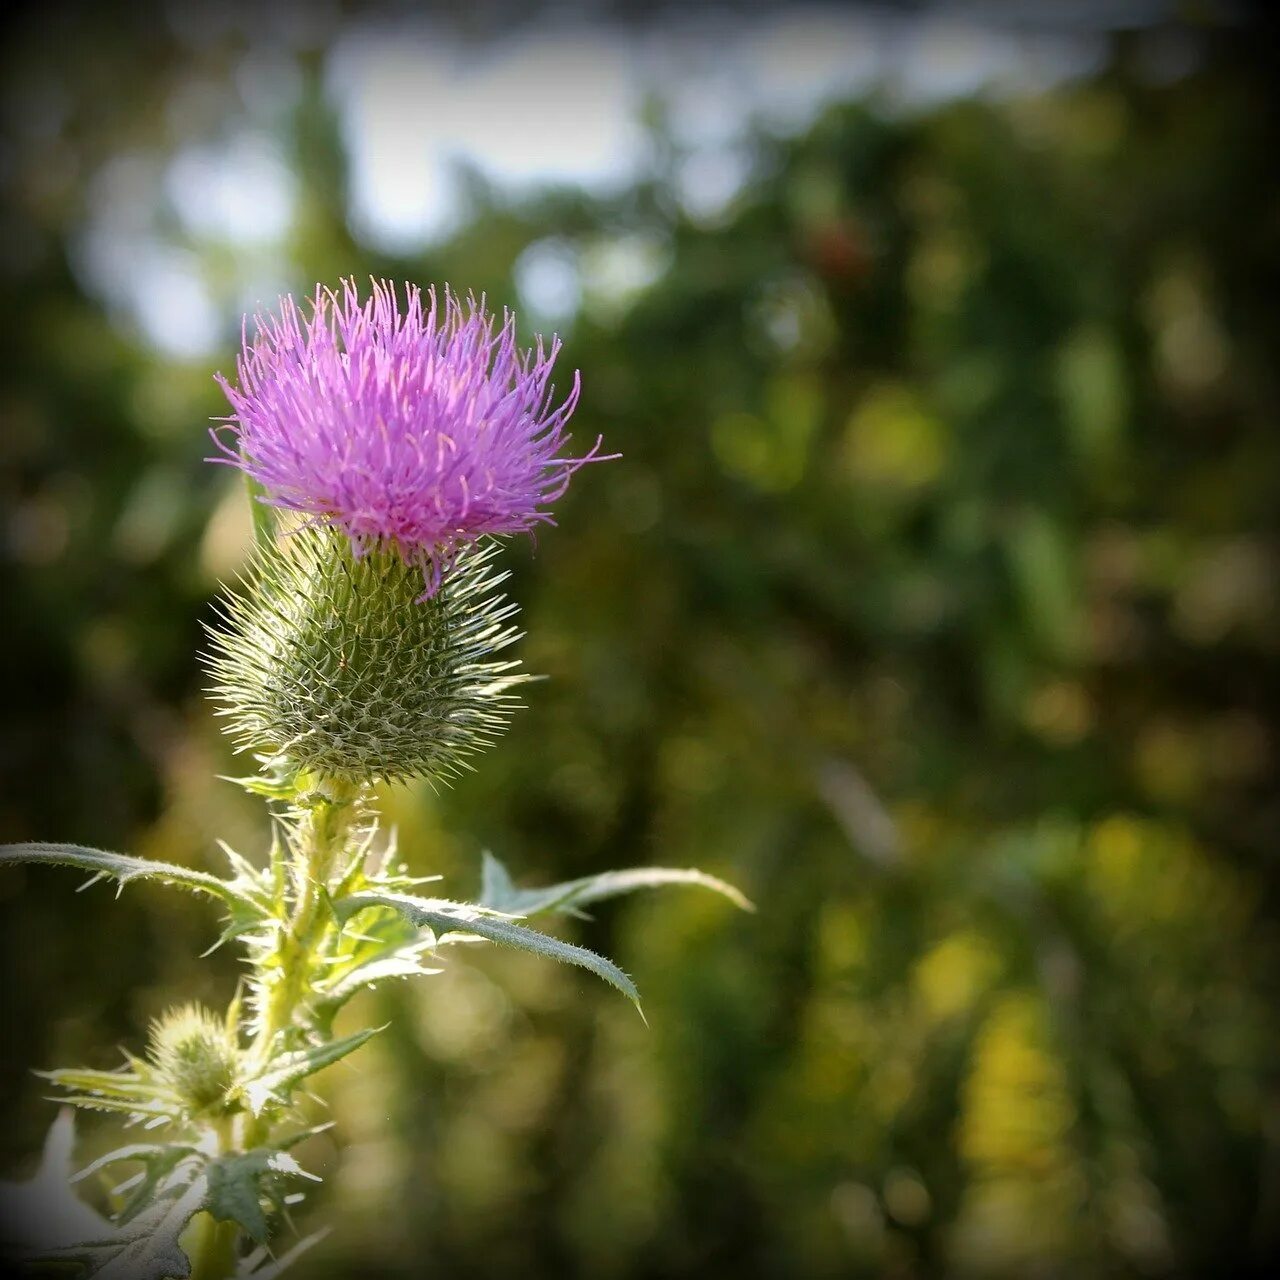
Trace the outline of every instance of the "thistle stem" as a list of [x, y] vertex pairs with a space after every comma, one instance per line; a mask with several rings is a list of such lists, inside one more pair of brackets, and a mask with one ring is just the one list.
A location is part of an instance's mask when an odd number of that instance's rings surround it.
[[[274, 972], [259, 1019], [259, 1027], [250, 1051], [252, 1057], [264, 1066], [278, 1049], [278, 1039], [296, 1028], [298, 1012], [308, 1001], [316, 953], [331, 925], [324, 912], [324, 900], [362, 797], [362, 789], [330, 780], [300, 816], [290, 840], [292, 883], [281, 906], [288, 912], [278, 945], [268, 962]], [[242, 1150], [264, 1143], [271, 1124], [266, 1116], [246, 1117], [241, 1139]]]
[[235, 1222], [218, 1222], [206, 1211], [202, 1211], [193, 1218], [183, 1243], [192, 1267], [190, 1280], [228, 1280], [235, 1275], [237, 1268], [237, 1244], [239, 1229]]
[[[202, 1211], [194, 1216], [184, 1232], [183, 1245], [192, 1267], [190, 1280], [228, 1280], [235, 1276], [238, 1266], [237, 1248], [239, 1233], [238, 1224], [232, 1221], [219, 1221], [206, 1211]], [[233, 1133], [229, 1122], [218, 1123], [215, 1131], [218, 1153], [226, 1151], [233, 1143]]]

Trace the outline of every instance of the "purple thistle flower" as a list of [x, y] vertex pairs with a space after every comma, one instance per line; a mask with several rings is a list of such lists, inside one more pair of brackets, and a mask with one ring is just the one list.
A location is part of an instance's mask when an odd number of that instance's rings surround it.
[[584, 457], [567, 457], [565, 425], [579, 400], [579, 377], [560, 407], [552, 409], [550, 376], [561, 342], [522, 351], [516, 344], [514, 315], [505, 310], [501, 326], [472, 295], [463, 302], [446, 286], [440, 306], [434, 289], [428, 289], [425, 309], [419, 288], [406, 284], [403, 310], [392, 285], [374, 280], [370, 300], [361, 304], [354, 280], [344, 280], [342, 294], [317, 286], [308, 320], [290, 298], [282, 300], [277, 317], [256, 316], [257, 333], [237, 357], [238, 388], [217, 374], [234, 412], [212, 433], [222, 455], [209, 459], [239, 467], [263, 487], [266, 503], [330, 523], [348, 536], [357, 559], [376, 545], [387, 545], [424, 573], [427, 598], [435, 593], [460, 548], [484, 535], [530, 532], [540, 523], [554, 524], [547, 507], [563, 494], [573, 473], [588, 461], [601, 460], [600, 439]]

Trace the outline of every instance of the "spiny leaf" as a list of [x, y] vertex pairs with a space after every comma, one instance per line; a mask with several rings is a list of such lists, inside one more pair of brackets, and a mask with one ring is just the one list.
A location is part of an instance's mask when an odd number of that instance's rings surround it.
[[136, 1071], [124, 1070], [111, 1071], [82, 1068], [61, 1068], [34, 1073], [60, 1088], [71, 1090], [82, 1090], [124, 1100], [150, 1099], [156, 1096], [158, 1090], [156, 1084]]
[[79, 1182], [114, 1164], [129, 1161], [135, 1161], [148, 1164], [173, 1152], [180, 1158], [191, 1153], [195, 1148], [181, 1146], [133, 1143], [117, 1148], [96, 1159], [71, 1177], [70, 1182]]
[[285, 1254], [277, 1259], [270, 1259], [265, 1249], [258, 1250], [245, 1259], [237, 1273], [237, 1280], [275, 1280], [303, 1254], [326, 1237], [329, 1233], [329, 1228], [324, 1228], [304, 1238]]
[[301, 1080], [336, 1062], [362, 1045], [381, 1028], [370, 1028], [336, 1041], [330, 1041], [284, 1055], [275, 1059], [268, 1070], [243, 1084], [241, 1090], [251, 1110], [258, 1115], [269, 1102], [286, 1100], [288, 1091]]
[[[267, 1220], [261, 1205], [256, 1174], [248, 1169], [225, 1161], [210, 1167], [210, 1190], [208, 1212], [218, 1220], [235, 1222], [256, 1243], [266, 1243], [269, 1233]], [[235, 1158], [241, 1161], [247, 1160], [246, 1155]]]
[[35, 1074], [67, 1093], [53, 1100], [84, 1109], [127, 1114], [139, 1121], [177, 1118], [182, 1112], [182, 1102], [165, 1083], [154, 1078], [149, 1063], [137, 1063], [137, 1069], [109, 1071], [78, 1068], [64, 1068]]
[[[276, 1151], [285, 1152], [311, 1138], [327, 1132], [335, 1127], [336, 1121], [328, 1121], [301, 1130], [287, 1137], [278, 1137], [274, 1140]], [[303, 1173], [303, 1176], [320, 1180], [312, 1175]]]
[[90, 1275], [102, 1280], [185, 1280], [191, 1273], [190, 1261], [179, 1245], [179, 1239], [188, 1222], [204, 1205], [207, 1189], [204, 1177], [198, 1174], [184, 1186], [181, 1179], [120, 1229], [104, 1265], [90, 1270]]
[[64, 1247], [40, 1251], [34, 1258], [55, 1261], [78, 1261], [87, 1267], [83, 1280], [184, 1280], [191, 1275], [191, 1264], [178, 1241], [190, 1219], [203, 1208], [207, 1193], [203, 1156], [193, 1155], [179, 1165], [149, 1205], [126, 1223], [103, 1235]]
[[585, 948], [568, 943], [497, 917], [482, 907], [436, 899], [423, 899], [409, 895], [370, 892], [353, 895], [335, 904], [342, 919], [365, 907], [385, 906], [394, 909], [419, 926], [430, 928], [439, 938], [452, 933], [471, 934], [498, 944], [528, 951], [587, 969], [611, 984], [639, 1006], [639, 993], [631, 979], [613, 962]]
[[257, 906], [230, 882], [194, 869], [73, 844], [41, 842], [0, 845], [0, 863], [62, 865], [91, 872], [96, 877], [106, 876], [118, 880], [122, 886], [136, 879], [151, 878], [167, 884], [216, 897], [231, 906], [242, 906], [257, 912]]
[[296, 798], [298, 791], [296, 782], [292, 776], [287, 777], [254, 775], [243, 777], [238, 777], [227, 775], [215, 775], [221, 780], [235, 783], [251, 793], [269, 799], [287, 801]]
[[137, 1120], [173, 1120], [179, 1113], [179, 1108], [174, 1104], [161, 1101], [130, 1101], [89, 1094], [70, 1094], [65, 1096], [51, 1097], [50, 1101], [83, 1109], [127, 1114]]
[[269, 1187], [262, 1184], [273, 1176], [305, 1177], [315, 1181], [319, 1179], [303, 1170], [292, 1156], [270, 1148], [256, 1148], [247, 1152], [222, 1156], [210, 1162], [207, 1169], [208, 1195], [205, 1207], [214, 1218], [225, 1221], [235, 1221], [256, 1243], [265, 1244], [268, 1237], [268, 1223], [260, 1202], [264, 1194], [275, 1196]]
[[399, 949], [360, 964], [320, 991], [320, 1004], [337, 1009], [361, 989], [387, 979], [434, 975], [440, 973], [441, 969], [424, 967], [418, 959], [424, 944], [418, 942], [411, 946]]
[[207, 1168], [208, 1187], [207, 1210], [216, 1219], [235, 1222], [257, 1243], [266, 1243], [268, 1236], [268, 1224], [260, 1202], [261, 1198], [260, 1179], [271, 1167], [271, 1158], [276, 1153], [260, 1148], [248, 1152], [224, 1156], [211, 1162]]
[[716, 877], [692, 868], [642, 867], [610, 871], [538, 889], [521, 889], [516, 886], [506, 868], [494, 855], [485, 850], [483, 857], [482, 883], [480, 905], [526, 917], [550, 910], [574, 912], [581, 906], [645, 889], [677, 885], [693, 885], [706, 888], [721, 894], [743, 910], [754, 911], [754, 905], [735, 887]]
[[194, 1149], [183, 1145], [161, 1146], [154, 1157], [147, 1161], [143, 1171], [135, 1183], [128, 1187], [128, 1195], [115, 1217], [117, 1227], [123, 1226], [145, 1210], [155, 1198], [156, 1190], [182, 1161], [195, 1153]]

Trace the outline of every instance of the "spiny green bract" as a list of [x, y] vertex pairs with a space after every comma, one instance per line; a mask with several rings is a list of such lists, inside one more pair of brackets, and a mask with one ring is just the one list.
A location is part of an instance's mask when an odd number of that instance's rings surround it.
[[170, 1011], [152, 1025], [149, 1057], [161, 1080], [195, 1112], [223, 1104], [236, 1082], [239, 1056], [234, 1032], [221, 1020], [199, 1005], [189, 1004]]
[[492, 592], [507, 576], [488, 569], [498, 544], [472, 547], [463, 553], [436, 596], [422, 599], [422, 575], [391, 548], [377, 547], [355, 560], [347, 539], [326, 528], [304, 526], [257, 552], [239, 592], [229, 592], [221, 604], [226, 629], [212, 631], [213, 651], [204, 661], [217, 683], [212, 690], [239, 746], [272, 756], [295, 768], [354, 782], [424, 776], [441, 780], [467, 767], [464, 758], [489, 745], [506, 727], [517, 702], [509, 690], [529, 677], [511, 673], [517, 664], [490, 659], [519, 635], [508, 623], [518, 608]]

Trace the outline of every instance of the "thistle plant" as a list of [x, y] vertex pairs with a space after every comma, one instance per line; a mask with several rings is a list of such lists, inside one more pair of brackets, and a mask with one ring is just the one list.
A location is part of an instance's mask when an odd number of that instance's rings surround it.
[[[519, 349], [510, 313], [499, 324], [480, 301], [375, 283], [367, 300], [347, 281], [339, 292], [317, 289], [307, 314], [287, 299], [244, 340], [235, 383], [219, 378], [233, 411], [214, 431], [214, 458], [244, 472], [255, 514], [256, 545], [240, 583], [226, 592], [204, 658], [219, 716], [257, 768], [238, 782], [269, 805], [271, 834], [258, 858], [220, 843], [223, 874], [74, 845], [36, 842], [3, 847], [0, 861], [68, 866], [125, 885], [144, 877], [208, 899], [224, 916], [220, 943], [245, 948], [249, 974], [224, 1012], [184, 1003], [155, 1021], [147, 1043], [115, 1070], [62, 1068], [43, 1073], [64, 1108], [51, 1128], [42, 1166], [30, 1183], [11, 1185], [0, 1209], [11, 1251], [32, 1267], [110, 1280], [273, 1278], [323, 1233], [293, 1240], [289, 1213], [311, 1178], [292, 1151], [323, 1126], [304, 1088], [317, 1073], [360, 1049], [376, 1028], [336, 1035], [335, 1016], [356, 992], [389, 980], [437, 974], [436, 960], [456, 943], [490, 942], [581, 967], [640, 1004], [633, 981], [609, 959], [529, 925], [534, 916], [569, 913], [639, 888], [699, 884], [747, 906], [734, 888], [695, 869], [631, 868], [538, 888], [518, 888], [504, 864], [485, 852], [475, 901], [429, 896], [379, 827], [375, 786], [418, 778], [447, 783], [506, 728], [525, 677], [511, 657], [516, 607], [501, 594], [500, 539], [552, 523], [550, 507], [585, 462], [604, 460], [599, 443], [575, 458], [565, 426], [576, 404], [579, 380], [557, 405], [550, 379], [559, 344]], [[74, 1169], [74, 1109], [111, 1113], [137, 1134], [81, 1169]], [[78, 1195], [77, 1184], [107, 1180], [94, 1206]]]

